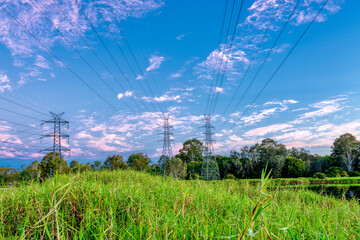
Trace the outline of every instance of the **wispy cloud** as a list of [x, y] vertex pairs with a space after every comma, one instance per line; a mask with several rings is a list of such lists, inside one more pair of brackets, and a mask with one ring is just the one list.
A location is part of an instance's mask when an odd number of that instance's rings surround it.
[[339, 111], [343, 109], [344, 107], [343, 105], [344, 101], [348, 98], [343, 97], [339, 97], [339, 98], [328, 100], [321, 101], [317, 103], [313, 104], [312, 103], [309, 107], [316, 110], [309, 111], [299, 116], [300, 119], [304, 119], [320, 117], [328, 115]]
[[185, 71], [187, 69], [184, 68], [182, 68], [177, 71], [177, 72], [170, 75], [170, 78], [178, 78], [182, 77], [182, 75]]
[[11, 90], [10, 80], [8, 76], [7, 75], [0, 72], [0, 92], [2, 93], [6, 91], [4, 90]]
[[35, 63], [34, 65], [39, 67], [41, 68], [50, 69], [49, 63], [48, 62], [43, 56], [39, 55], [38, 56], [37, 54]]
[[164, 61], [165, 60], [163, 56], [160, 56], [152, 55], [149, 60], [149, 65], [146, 70], [147, 71], [152, 71], [157, 69], [161, 67], [160, 66]]
[[[294, 7], [297, 1], [291, 0], [286, 1], [264, 0], [255, 0], [247, 10], [247, 16], [245, 20], [238, 25], [238, 33], [234, 41], [231, 55], [227, 45], [225, 49], [222, 44], [212, 51], [205, 60], [197, 64], [194, 68], [194, 72], [199, 78], [210, 79], [213, 77], [214, 68], [218, 67], [218, 63], [222, 61], [227, 64], [227, 68], [226, 76], [228, 77], [224, 84], [233, 84], [232, 81], [242, 74], [247, 67], [249, 62], [248, 60], [255, 52], [263, 36], [263, 34], [278, 7], [280, 1], [281, 5], [276, 14], [273, 22], [268, 33], [264, 39], [265, 43], [274, 37], [287, 19]], [[297, 26], [309, 23], [326, 0], [308, 0], [306, 1], [301, 1], [290, 22], [290, 25]], [[325, 8], [315, 21], [322, 22], [326, 20], [329, 14], [333, 14], [339, 11], [344, 0], [329, 0]], [[283, 43], [274, 47], [273, 54], [280, 54], [292, 46], [288, 43]], [[258, 55], [260, 55], [271, 50], [261, 45]], [[256, 58], [253, 64], [257, 64]], [[223, 69], [226, 64], [222, 64]]]
[[125, 97], [129, 97], [133, 96], [133, 92], [131, 91], [127, 91], [123, 93], [119, 93], [117, 96], [117, 97], [119, 100]]
[[184, 34], [182, 34], [176, 37], [176, 38], [178, 41], [182, 40], [187, 36], [190, 34], [188, 33]]

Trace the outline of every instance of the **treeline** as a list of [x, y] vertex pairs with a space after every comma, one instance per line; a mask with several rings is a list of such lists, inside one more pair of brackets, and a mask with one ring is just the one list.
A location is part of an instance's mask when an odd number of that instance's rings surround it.
[[[325, 156], [320, 156], [316, 154], [310, 154], [308, 150], [292, 148], [288, 150], [285, 145], [279, 143], [272, 139], [264, 139], [263, 141], [252, 146], [245, 146], [238, 150], [231, 151], [229, 156], [215, 155], [218, 165], [221, 178], [259, 178], [262, 170], [267, 166], [267, 169], [271, 169], [272, 178], [281, 178], [314, 177], [318, 178], [333, 177], [360, 176], [360, 143], [353, 135], [346, 133], [335, 140], [332, 146], [331, 155]], [[201, 171], [204, 149], [204, 144], [197, 139], [186, 140], [183, 146], [173, 158], [169, 159], [161, 155], [159, 162], [151, 164], [151, 159], [144, 153], [131, 154], [126, 162], [121, 155], [109, 156], [104, 162], [96, 161], [93, 163], [81, 163], [77, 161], [71, 161], [68, 166], [66, 161], [59, 158], [59, 154], [55, 154], [55, 159], [52, 152], [48, 154], [40, 161], [34, 161], [30, 165], [19, 170], [5, 167], [0, 168], [0, 184], [5, 184], [33, 180], [44, 181], [56, 172], [61, 174], [76, 172], [123, 169], [130, 168], [140, 171], [147, 171], [155, 175], [164, 175], [172, 177], [176, 179], [197, 179], [201, 178]]]

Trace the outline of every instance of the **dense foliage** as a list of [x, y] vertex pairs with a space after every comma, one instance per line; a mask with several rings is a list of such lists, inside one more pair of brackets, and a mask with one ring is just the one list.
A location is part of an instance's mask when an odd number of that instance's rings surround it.
[[[333, 143], [331, 155], [327, 156], [320, 156], [316, 154], [312, 154], [304, 149], [297, 149], [295, 148], [287, 149], [285, 145], [279, 143], [272, 139], [265, 139], [251, 146], [245, 146], [237, 150], [232, 150], [228, 156], [215, 155], [219, 168], [221, 180], [226, 177], [248, 179], [259, 178], [262, 170], [267, 166], [271, 173], [271, 177], [278, 178], [317, 177], [315, 178], [333, 177], [359, 176], [360, 150], [360, 142], [352, 135], [347, 133], [338, 137]], [[102, 169], [113, 170], [131, 168], [138, 171], [147, 171], [155, 175], [160, 174], [170, 176], [176, 179], [201, 179], [201, 170], [203, 158], [204, 144], [197, 139], [190, 139], [185, 142], [177, 155], [173, 159], [162, 155], [157, 163], [151, 164], [151, 160], [145, 153], [135, 153], [130, 155], [126, 162], [121, 155], [110, 156], [103, 162], [95, 160], [92, 164], [84, 163], [74, 160], [68, 164], [64, 159], [60, 159], [59, 154], [48, 153], [41, 161], [35, 161], [21, 170], [4, 167], [0, 168], [0, 185], [25, 181], [37, 180], [42, 182], [56, 172], [60, 174], [65, 174], [73, 172], [97, 171]]]

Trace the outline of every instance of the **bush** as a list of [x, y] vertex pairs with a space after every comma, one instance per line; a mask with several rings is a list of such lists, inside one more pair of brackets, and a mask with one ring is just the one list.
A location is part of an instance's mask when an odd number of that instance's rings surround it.
[[321, 179], [325, 179], [326, 178], [326, 174], [319, 172], [318, 172], [314, 174], [313, 177], [314, 178]]
[[346, 171], [345, 171], [340, 167], [330, 167], [329, 169], [325, 171], [325, 172], [328, 178], [329, 177], [347, 177], [349, 176]]
[[284, 165], [282, 171], [282, 176], [286, 178], [297, 177], [298, 177], [302, 176], [305, 171], [305, 162], [301, 159], [296, 158], [292, 157], [287, 157], [285, 160]]
[[225, 179], [230, 180], [234, 180], [237, 178], [232, 174], [228, 174], [223, 178]]
[[360, 171], [350, 171], [348, 174], [349, 176], [354, 177], [360, 176]]

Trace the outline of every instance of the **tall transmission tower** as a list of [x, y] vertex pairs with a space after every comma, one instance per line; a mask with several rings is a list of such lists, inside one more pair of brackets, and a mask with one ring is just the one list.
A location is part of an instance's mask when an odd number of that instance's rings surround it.
[[162, 155], [160, 158], [159, 162], [160, 168], [160, 174], [165, 176], [165, 164], [167, 159], [171, 159], [173, 156], [171, 144], [173, 141], [171, 138], [172, 135], [173, 137], [173, 133], [171, 132], [172, 126], [170, 126], [169, 121], [169, 115], [164, 114], [163, 117], [164, 125], [161, 127], [163, 127], [163, 131], [162, 136], [163, 134], [163, 139], [159, 141], [163, 142], [163, 146]]
[[204, 155], [201, 172], [201, 176], [202, 176], [204, 180], [216, 180], [220, 179], [220, 177], [218, 165], [216, 159], [214, 150], [213, 143], [216, 140], [213, 140], [213, 132], [214, 126], [211, 125], [211, 116], [210, 114], [208, 115], [204, 115], [205, 119], [205, 125], [203, 126], [204, 130], [205, 138], [205, 146]]
[[70, 152], [70, 149], [62, 147], [62, 139], [68, 140], [66, 141], [69, 142], [69, 135], [61, 133], [61, 126], [66, 126], [68, 130], [69, 128], [69, 122], [65, 120], [61, 119], [64, 113], [56, 114], [52, 112], [50, 112], [53, 117], [53, 119], [47, 121], [43, 121], [42, 125], [48, 123], [53, 124], [53, 133], [40, 136], [42, 137], [40, 138], [45, 138], [50, 137], [48, 138], [53, 138], [53, 146], [45, 149], [40, 150], [40, 152], [52, 152], [53, 154], [53, 159], [55, 159], [56, 155], [56, 153], [59, 153], [60, 159], [62, 159], [62, 152]]

